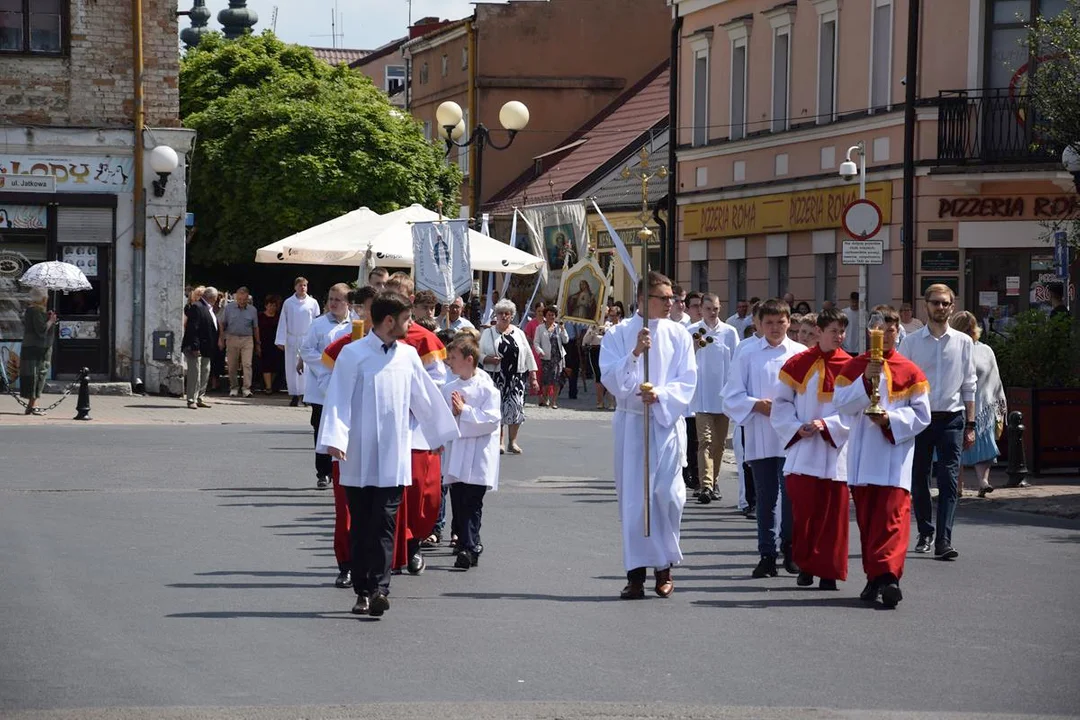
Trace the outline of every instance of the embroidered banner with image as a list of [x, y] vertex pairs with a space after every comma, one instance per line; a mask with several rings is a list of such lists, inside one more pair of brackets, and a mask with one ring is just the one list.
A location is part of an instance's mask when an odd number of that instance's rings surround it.
[[412, 225], [414, 274], [415, 290], [431, 290], [442, 304], [451, 302], [458, 296], [470, 292], [472, 280], [472, 270], [469, 249], [467, 219], [434, 222], [419, 222]]

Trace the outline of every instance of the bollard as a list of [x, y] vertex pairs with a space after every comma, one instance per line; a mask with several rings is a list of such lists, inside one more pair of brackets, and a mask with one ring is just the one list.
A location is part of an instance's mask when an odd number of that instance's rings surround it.
[[1023, 439], [1024, 426], [1022, 413], [1015, 411], [1008, 413], [1006, 433], [1008, 437], [1008, 461], [1007, 472], [1009, 480], [1005, 487], [1027, 487], [1026, 475], [1028, 471], [1026, 466]]
[[88, 369], [84, 367], [80, 372], [79, 389], [76, 409], [78, 414], [72, 419], [83, 421], [88, 421], [92, 419], [89, 414], [90, 410], [89, 387], [89, 377], [90, 373]]

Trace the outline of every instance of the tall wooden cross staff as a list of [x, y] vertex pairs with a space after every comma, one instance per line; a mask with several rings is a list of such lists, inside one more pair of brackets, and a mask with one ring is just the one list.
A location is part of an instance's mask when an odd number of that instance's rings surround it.
[[[640, 282], [643, 289], [643, 297], [639, 298], [640, 310], [643, 320], [643, 328], [649, 328], [648, 291], [648, 249], [653, 233], [647, 226], [651, 216], [649, 212], [648, 184], [655, 176], [662, 179], [667, 177], [667, 168], [663, 166], [651, 174], [648, 160], [649, 150], [644, 145], [639, 154], [640, 159], [637, 172], [632, 172], [629, 166], [625, 167], [622, 172], [623, 179], [628, 180], [632, 177], [638, 178], [641, 183], [642, 210], [638, 217], [642, 223], [642, 228], [638, 232], [642, 253]], [[644, 464], [643, 474], [644, 502], [644, 537], [651, 536], [651, 480], [650, 457], [650, 405], [644, 404], [643, 452]], [[649, 351], [643, 354], [644, 382], [639, 386], [642, 392], [651, 391], [653, 387], [649, 380]]]

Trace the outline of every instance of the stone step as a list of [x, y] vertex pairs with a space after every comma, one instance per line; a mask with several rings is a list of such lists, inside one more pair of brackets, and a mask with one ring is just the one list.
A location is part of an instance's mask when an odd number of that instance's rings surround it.
[[[89, 391], [91, 395], [128, 396], [133, 396], [130, 382], [89, 382]], [[45, 387], [44, 394], [61, 394], [69, 387], [70, 382], [62, 381], [47, 381]], [[73, 395], [77, 394], [79, 388], [76, 386], [72, 391]]]

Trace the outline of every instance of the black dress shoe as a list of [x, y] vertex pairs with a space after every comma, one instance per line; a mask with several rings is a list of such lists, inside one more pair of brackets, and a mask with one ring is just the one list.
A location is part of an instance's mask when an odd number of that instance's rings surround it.
[[933, 538], [933, 534], [926, 535], [920, 534], [914, 551], [917, 553], [925, 554], [930, 552], [932, 546]]
[[743, 509], [742, 513], [744, 517], [750, 520], [756, 520], [756, 508], [753, 506], [748, 506], [747, 508]]
[[890, 577], [881, 589], [881, 598], [883, 606], [887, 608], [895, 608], [903, 598], [902, 592], [896, 580]]
[[351, 611], [353, 614], [362, 615], [368, 614], [370, 610], [370, 599], [366, 594], [357, 596], [356, 602]]
[[951, 545], [939, 545], [935, 550], [935, 559], [945, 561], [955, 560], [959, 554]]
[[805, 572], [799, 572], [797, 579], [797, 585], [805, 587], [813, 585], [814, 580], [814, 576], [812, 574]]
[[644, 582], [640, 583], [630, 581], [623, 589], [620, 593], [620, 599], [625, 600], [643, 599], [645, 596]]
[[426, 563], [421, 553], [416, 552], [408, 559], [407, 569], [410, 574], [416, 576], [422, 574], [426, 567]]
[[752, 572], [752, 577], [756, 579], [761, 579], [767, 577], [776, 577], [778, 574], [776, 563], [776, 558], [771, 556], [762, 556], [758, 564]]
[[837, 590], [837, 582], [835, 579], [831, 579], [821, 578], [819, 582], [819, 589], [833, 591]]
[[297, 407], [299, 406], [300, 398], [299, 396], [292, 396], [289, 406], [292, 407]]
[[697, 493], [697, 502], [704, 505], [712, 502], [711, 492], [708, 490], [702, 490]]
[[390, 606], [388, 596], [380, 591], [374, 594], [371, 598], [370, 603], [369, 615], [373, 617], [378, 617], [383, 615]]
[[463, 570], [468, 570], [472, 565], [471, 558], [467, 550], [462, 550], [457, 553], [454, 567]]
[[347, 569], [340, 571], [335, 581], [335, 587], [340, 588], [348, 588], [352, 586], [352, 580], [351, 571]]
[[783, 569], [790, 574], [799, 574], [800, 570], [797, 565], [792, 558], [788, 555], [784, 555], [783, 564]]
[[860, 594], [860, 600], [871, 603], [875, 602], [879, 594], [880, 590], [877, 580], [869, 580]]
[[317, 489], [324, 490], [331, 486], [331, 482], [330, 478], [324, 475], [317, 475]]

